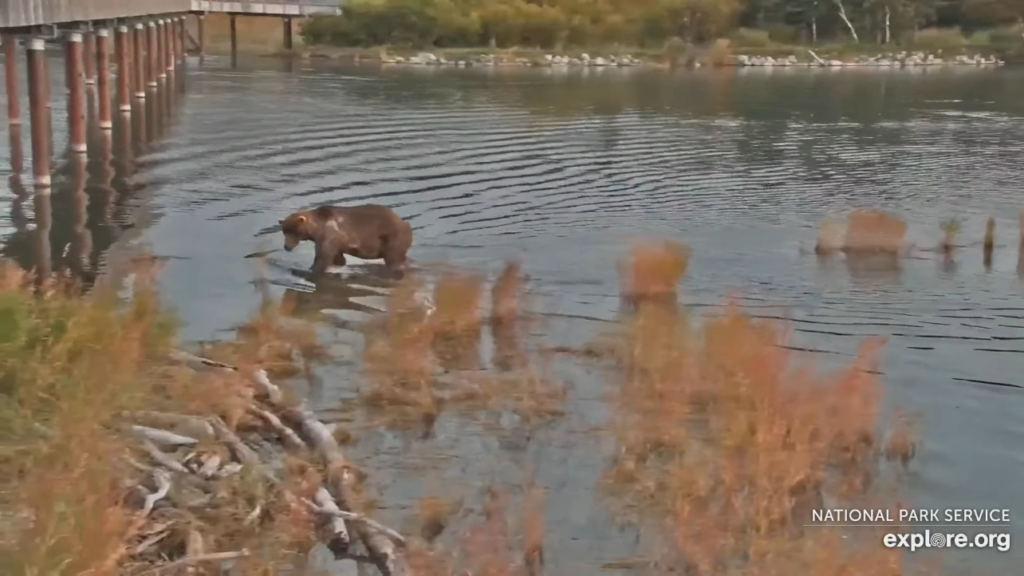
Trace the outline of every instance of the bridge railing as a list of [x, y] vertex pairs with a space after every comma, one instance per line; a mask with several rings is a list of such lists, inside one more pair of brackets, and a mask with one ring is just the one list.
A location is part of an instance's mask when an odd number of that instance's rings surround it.
[[0, 28], [9, 28], [138, 17], [161, 14], [195, 12], [215, 12], [241, 14], [288, 16], [300, 17], [320, 13], [340, 14], [340, 0], [241, 0], [231, 1], [209, 0], [0, 0]]
[[193, 6], [192, 10], [198, 12], [213, 12], [243, 14], [259, 14], [289, 16], [306, 16], [319, 13], [340, 14], [340, 0], [237, 0], [233, 1], [215, 0], [192, 0]]
[[0, 28], [21, 27], [82, 21], [105, 20], [177, 12], [188, 12], [191, 8], [192, 0], [0, 0]]

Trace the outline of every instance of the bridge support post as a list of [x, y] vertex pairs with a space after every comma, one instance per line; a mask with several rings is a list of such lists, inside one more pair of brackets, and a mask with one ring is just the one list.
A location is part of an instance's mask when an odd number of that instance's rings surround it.
[[197, 18], [198, 22], [197, 23], [198, 48], [199, 52], [200, 63], [204, 62], [205, 56], [205, 15], [198, 15]]
[[35, 273], [35, 283], [38, 288], [46, 285], [50, 279], [52, 270], [52, 263], [50, 235], [52, 224], [52, 209], [49, 183], [44, 187], [37, 187], [33, 199], [33, 208], [36, 226], [34, 233], [33, 247], [35, 251], [34, 260], [36, 264]]
[[230, 39], [231, 65], [234, 68], [237, 64], [237, 18], [235, 14], [230, 14], [229, 17]]
[[46, 81], [48, 76], [45, 42], [42, 38], [30, 38], [27, 45], [27, 77], [29, 88], [32, 157], [34, 185], [38, 188], [49, 188], [51, 183], [50, 169], [49, 116]]
[[176, 32], [176, 39], [178, 59], [182, 68], [186, 66], [187, 61], [186, 42], [186, 19], [184, 15], [178, 19], [178, 26]]
[[162, 84], [167, 78], [167, 64], [166, 60], [167, 38], [167, 25], [165, 19], [159, 19], [156, 23], [156, 43], [157, 55], [156, 53], [157, 77]]
[[93, 31], [83, 31], [82, 52], [85, 85], [96, 85], [96, 56], [95, 51], [96, 39]]
[[149, 21], [146, 27], [146, 51], [148, 64], [146, 71], [146, 86], [150, 91], [155, 90], [158, 86], [157, 80], [158, 60], [157, 35], [157, 27], [155, 21]]
[[283, 46], [285, 50], [290, 51], [293, 49], [293, 25], [292, 18], [284, 18], [283, 23]]
[[18, 80], [17, 51], [17, 36], [13, 34], [3, 34], [3, 44], [5, 59], [5, 72], [8, 119], [9, 124], [13, 126], [21, 124], [20, 117], [20, 98]]
[[[87, 226], [89, 197], [85, 190], [88, 175], [87, 168], [87, 156], [76, 153], [69, 158], [69, 193], [71, 201], [72, 215], [71, 221], [72, 237], [67, 258], [63, 263], [65, 270], [78, 280], [84, 280], [86, 275], [90, 268], [88, 256], [91, 252], [92, 244], [92, 236]], [[109, 133], [104, 133], [103, 138], [109, 138]]]
[[117, 164], [115, 167], [115, 172], [125, 178], [132, 174], [133, 170], [134, 155], [132, 145], [132, 134], [133, 130], [132, 125], [135, 120], [134, 115], [130, 113], [122, 113], [115, 124], [113, 131], [113, 139], [116, 144], [116, 152], [113, 153], [117, 159]]
[[110, 31], [106, 28], [101, 28], [96, 31], [96, 57], [97, 79], [99, 123], [100, 129], [105, 132], [112, 129], [112, 118], [110, 84], [110, 65], [109, 61], [110, 51]]
[[163, 29], [164, 47], [164, 62], [166, 74], [173, 78], [176, 67], [175, 61], [174, 38], [174, 30], [176, 25], [174, 19], [170, 19], [165, 22]]
[[138, 99], [145, 99], [146, 95], [145, 90], [145, 63], [146, 53], [143, 45], [145, 32], [145, 26], [141, 23], [136, 23], [134, 27], [133, 40], [134, 87], [135, 91], [135, 97]]
[[71, 32], [66, 39], [65, 61], [68, 83], [68, 114], [70, 150], [75, 153], [86, 153], [86, 124], [85, 89], [83, 67], [83, 34], [79, 32]]
[[130, 113], [131, 109], [130, 90], [130, 86], [131, 70], [129, 62], [129, 34], [127, 26], [121, 25], [117, 27], [115, 35], [115, 57], [117, 62], [118, 74], [117, 99], [119, 111], [123, 113]]

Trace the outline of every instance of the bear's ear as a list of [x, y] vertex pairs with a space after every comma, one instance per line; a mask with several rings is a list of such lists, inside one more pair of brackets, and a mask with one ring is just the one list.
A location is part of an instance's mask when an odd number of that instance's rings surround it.
[[278, 220], [279, 225], [283, 225], [284, 223], [284, 219], [279, 219], [279, 222]]
[[307, 221], [306, 215], [302, 214], [297, 217], [297, 220], [298, 224], [303, 224]]

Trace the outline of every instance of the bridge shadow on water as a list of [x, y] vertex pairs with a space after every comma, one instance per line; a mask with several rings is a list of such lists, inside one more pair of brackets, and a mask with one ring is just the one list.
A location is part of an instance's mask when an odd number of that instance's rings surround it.
[[38, 283], [61, 276], [73, 278], [84, 292], [93, 287], [101, 272], [107, 271], [109, 252], [127, 243], [154, 222], [147, 203], [151, 187], [145, 176], [154, 166], [148, 155], [173, 131], [186, 87], [185, 73], [174, 76], [174, 84], [149, 93], [144, 101], [134, 100], [131, 114], [115, 112], [112, 129], [104, 130], [99, 127], [97, 94], [92, 86], [87, 94], [87, 153], [73, 153], [68, 145], [56, 160], [50, 190], [38, 194], [24, 179], [31, 177], [25, 165], [26, 149], [31, 144], [28, 126], [10, 126], [8, 133], [10, 163], [9, 190], [12, 195], [10, 217], [13, 231], [4, 240], [0, 256], [13, 260], [26, 271], [34, 271]]

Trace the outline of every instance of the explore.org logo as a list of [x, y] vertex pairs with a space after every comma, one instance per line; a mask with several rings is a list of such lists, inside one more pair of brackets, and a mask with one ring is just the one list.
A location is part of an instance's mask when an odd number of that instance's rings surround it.
[[923, 549], [991, 549], [1006, 553], [1011, 547], [1010, 510], [1001, 508], [925, 508], [911, 509], [832, 508], [812, 510], [810, 523], [803, 526], [821, 528], [867, 528], [882, 529], [882, 545], [891, 549], [905, 549], [911, 552]]
[[963, 533], [951, 533], [935, 532], [927, 529], [920, 533], [886, 533], [882, 540], [884, 546], [888, 548], [905, 548], [912, 552], [924, 548], [940, 549], [944, 548], [967, 549], [979, 549], [990, 548], [1003, 552], [1009, 551], [1011, 544], [1010, 533], [981, 533], [970, 535]]

